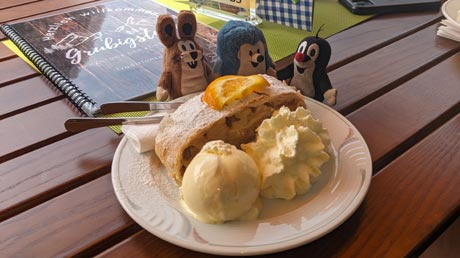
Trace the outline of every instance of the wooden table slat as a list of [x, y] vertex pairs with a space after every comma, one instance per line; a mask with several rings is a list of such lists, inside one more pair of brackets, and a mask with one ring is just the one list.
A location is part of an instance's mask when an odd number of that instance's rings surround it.
[[99, 178], [36, 207], [0, 223], [0, 257], [7, 257], [53, 257], [67, 257], [84, 250], [95, 244], [99, 241], [134, 225], [133, 221], [125, 213], [119, 204], [113, 191], [110, 175], [105, 175]]
[[32, 108], [52, 102], [56, 100], [64, 98], [64, 96], [56, 89], [42, 76], [38, 76], [36, 77], [8, 85], [0, 88], [0, 119], [19, 113]]
[[98, 1], [96, 0], [41, 0], [43, 1], [31, 2], [32, 3], [16, 6], [17, 7], [8, 8], [8, 11], [2, 12], [0, 18], [0, 23], [4, 23], [23, 18], [29, 17], [34, 15], [48, 13], [48, 12], [66, 8], [83, 4]]
[[0, 152], [0, 163], [43, 146], [70, 135], [64, 127], [64, 123], [69, 117], [80, 116], [79, 112], [71, 108], [71, 104], [65, 99], [63, 99], [8, 118], [2, 120], [0, 124], [0, 134], [2, 137]]
[[[20, 22], [33, 19], [37, 19], [43, 17], [74, 11], [79, 10], [96, 5], [103, 4], [101, 3], [110, 2], [114, 0], [92, 0], [88, 2], [76, 5], [73, 5], [62, 8], [61, 7], [51, 10], [47, 12], [35, 14], [31, 16], [27, 16], [22, 18], [15, 19], [12, 23]], [[2, 34], [0, 32], [0, 40]]]
[[72, 188], [110, 171], [110, 167], [114, 153], [120, 139], [121, 138], [107, 128], [101, 128], [80, 133], [21, 156], [7, 162], [0, 164], [0, 207], [0, 221], [4, 220], [18, 213], [56, 196]]
[[6, 60], [6, 59], [10, 59], [16, 57], [16, 54], [15, 54], [8, 48], [2, 43], [0, 41], [0, 62]]
[[[428, 241], [433, 231], [443, 226], [446, 221], [440, 221], [439, 218], [451, 218], [460, 215], [460, 172], [460, 152], [452, 152], [451, 149], [460, 149], [460, 138], [457, 134], [460, 130], [460, 115], [458, 115], [389, 165], [373, 178], [368, 194], [359, 209], [342, 225], [327, 235], [307, 245], [281, 253], [283, 257], [302, 257], [306, 254], [311, 257], [405, 257], [413, 253], [420, 243]], [[202, 257], [210, 256], [193, 252], [165, 242], [147, 232], [143, 231], [101, 254], [100, 257], [182, 257], [187, 256]], [[280, 257], [279, 252], [265, 257]], [[405, 171], [411, 171], [414, 173], [401, 173]]]
[[454, 54], [460, 50], [460, 45], [456, 42], [435, 36], [438, 25], [433, 25], [426, 28], [396, 42], [335, 70], [328, 74], [334, 87], [338, 89], [338, 97], [337, 104], [334, 108], [345, 114], [350, 112], [390, 90], [396, 87], [419, 73]]
[[8, 84], [17, 82], [21, 80], [27, 79], [38, 75], [38, 72], [31, 67], [20, 58], [16, 57], [17, 58], [10, 59], [0, 62], [0, 69], [2, 73], [0, 77], [0, 87], [4, 86]]
[[[164, 257], [186, 257], [203, 258], [230, 257], [228, 256], [221, 256], [202, 253], [188, 250], [165, 241], [144, 230], [142, 230], [129, 238], [117, 245], [95, 256], [98, 258], [121, 258], [132, 257], [141, 258]], [[281, 258], [285, 256], [277, 256]], [[265, 257], [263, 256], [255, 256], [258, 257]]]
[[[428, 134], [445, 120], [460, 112], [460, 89], [459, 85], [460, 79], [460, 54], [457, 54], [386, 94], [351, 114], [347, 118], [360, 130], [368, 145], [374, 162], [374, 166], [378, 167], [391, 161], [390, 156], [395, 151], [399, 153], [407, 147], [407, 141], [416, 142]], [[381, 160], [386, 156], [386, 160]]]
[[328, 40], [332, 46], [332, 54], [328, 69], [332, 70], [367, 54], [377, 49], [381, 48], [428, 26], [440, 20], [441, 15], [440, 12], [419, 12], [419, 13], [403, 15], [393, 14], [376, 17], [358, 26], [351, 27], [344, 33], [339, 33], [328, 38]]
[[2, 0], [2, 2], [0, 2], [0, 10], [3, 9], [11, 8], [12, 7], [26, 4], [39, 1], [41, 0]]

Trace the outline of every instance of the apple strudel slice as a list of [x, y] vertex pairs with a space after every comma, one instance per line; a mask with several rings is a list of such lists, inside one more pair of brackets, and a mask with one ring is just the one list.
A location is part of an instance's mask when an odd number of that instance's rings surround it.
[[[255, 140], [256, 130], [263, 120], [271, 117], [273, 112], [284, 106], [294, 111], [299, 106], [305, 107], [304, 97], [294, 88], [285, 84], [273, 77], [266, 75], [255, 75], [266, 82], [266, 87], [257, 87], [252, 91], [247, 91], [243, 94], [238, 95], [238, 99], [229, 102], [217, 109], [206, 102], [206, 92], [196, 96], [184, 103], [173, 113], [167, 116], [161, 121], [156, 139], [155, 152], [169, 173], [175, 180], [177, 184], [181, 185], [183, 175], [187, 167], [193, 158], [207, 142], [214, 140], [222, 140], [239, 148], [241, 144]], [[231, 83], [230, 91], [242, 91], [235, 86], [235, 82], [240, 83], [237, 79]], [[228, 90], [223, 95], [232, 95]]]

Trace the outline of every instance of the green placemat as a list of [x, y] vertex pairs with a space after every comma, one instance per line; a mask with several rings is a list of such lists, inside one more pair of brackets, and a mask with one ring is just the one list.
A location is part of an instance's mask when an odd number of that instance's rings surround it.
[[[128, 112], [111, 114], [103, 115], [101, 114], [96, 117], [99, 117], [111, 118], [124, 117], [140, 117], [145, 116], [151, 111], [140, 111], [136, 112]], [[117, 125], [115, 126], [109, 126], [115, 133], [120, 134], [122, 133], [121, 126]], [[157, 101], [156, 97], [154, 96], [152, 96], [145, 99], [143, 100], [148, 101], [153, 101], [151, 102]]]
[[[328, 37], [365, 20], [373, 16], [367, 16], [355, 15], [350, 12], [336, 0], [314, 0], [313, 23], [313, 28], [311, 32], [285, 26], [269, 22], [264, 22], [258, 26], [263, 32], [266, 38], [270, 55], [275, 62], [295, 52], [298, 44], [305, 37], [316, 34], [320, 26], [324, 24], [320, 36], [324, 38]], [[182, 10], [189, 10], [188, 0], [154, 0], [157, 2], [167, 6], [177, 11]], [[200, 22], [209, 25], [218, 29], [223, 26], [225, 22], [198, 14], [197, 17]]]

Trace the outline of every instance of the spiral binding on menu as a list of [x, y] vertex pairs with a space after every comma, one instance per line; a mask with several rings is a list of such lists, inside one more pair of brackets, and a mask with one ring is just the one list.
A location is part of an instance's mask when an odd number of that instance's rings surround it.
[[0, 26], [0, 29], [21, 51], [40, 71], [45, 77], [49, 80], [81, 111], [85, 113], [93, 113], [95, 108], [96, 103], [73, 83], [66, 77], [61, 74], [55, 67], [48, 63], [44, 57], [38, 53], [38, 51], [25, 40], [17, 34], [15, 30], [9, 25], [4, 24]]

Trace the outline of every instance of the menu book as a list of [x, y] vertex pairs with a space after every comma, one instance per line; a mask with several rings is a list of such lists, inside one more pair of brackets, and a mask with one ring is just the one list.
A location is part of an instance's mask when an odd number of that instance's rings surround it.
[[[79, 10], [13, 24], [6, 24], [0, 25], [0, 30], [11, 40], [51, 83], [59, 89], [78, 109], [90, 116], [97, 115], [100, 105], [106, 102], [141, 99], [154, 94], [162, 71], [163, 55], [164, 46], [157, 37], [155, 30], [157, 17], [162, 14], [169, 13], [175, 16], [175, 12], [150, 0], [119, 0]], [[217, 30], [198, 23], [196, 40], [202, 47], [206, 59], [212, 66], [215, 50], [215, 41]]]

